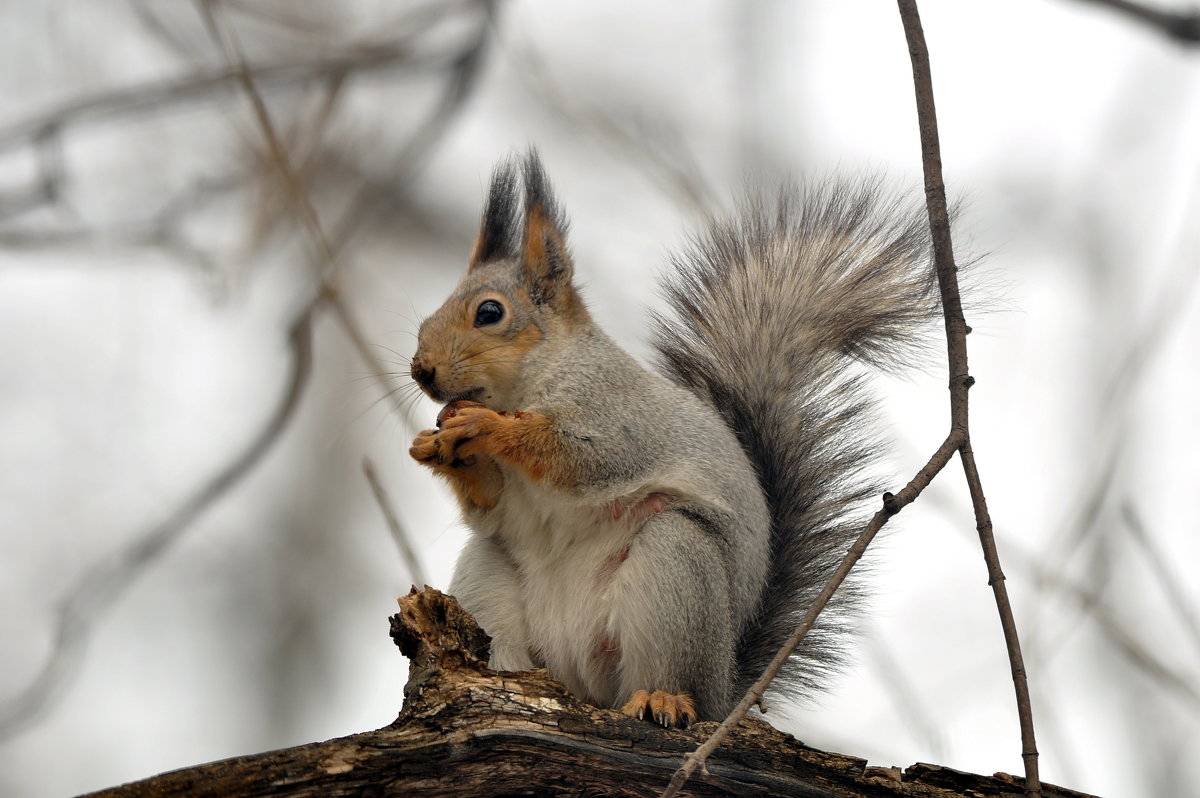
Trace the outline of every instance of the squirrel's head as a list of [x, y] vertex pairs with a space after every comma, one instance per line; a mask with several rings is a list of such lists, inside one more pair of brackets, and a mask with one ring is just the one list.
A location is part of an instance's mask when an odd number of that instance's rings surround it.
[[[536, 152], [531, 150], [520, 163], [509, 160], [498, 166], [493, 175], [479, 233], [466, 274], [451, 297], [420, 325], [417, 350], [411, 364], [412, 376], [426, 394], [439, 403], [468, 398], [498, 409], [512, 409], [528, 356], [541, 347], [569, 338], [572, 332], [590, 324], [588, 313], [572, 282], [573, 266], [565, 241], [567, 224], [555, 201]], [[519, 209], [518, 174], [524, 179], [524, 209]]]

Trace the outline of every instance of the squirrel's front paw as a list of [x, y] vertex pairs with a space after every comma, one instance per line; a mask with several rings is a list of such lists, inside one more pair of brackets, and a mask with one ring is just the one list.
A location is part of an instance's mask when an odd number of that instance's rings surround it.
[[431, 464], [438, 463], [439, 444], [437, 430], [424, 430], [415, 437], [409, 451], [411, 457], [421, 463]]
[[697, 716], [691, 696], [685, 693], [673, 694], [658, 690], [652, 692], [645, 690], [638, 690], [622, 708], [622, 713], [641, 720], [649, 716], [657, 723], [667, 728], [685, 728], [696, 721]]
[[409, 451], [410, 455], [419, 462], [436, 467], [453, 468], [472, 465], [475, 461], [474, 455], [483, 449], [482, 441], [503, 417], [499, 414], [483, 406], [463, 406], [455, 409], [454, 413], [439, 417], [440, 429], [423, 431], [415, 437]]
[[472, 406], [459, 407], [455, 413], [443, 419], [437, 434], [437, 445], [440, 451], [448, 452], [451, 457], [466, 459], [478, 452], [486, 449], [484, 440], [504, 418], [501, 414], [483, 406]]
[[472, 455], [461, 451], [461, 444], [467, 439], [456, 435], [448, 435], [442, 430], [424, 430], [414, 439], [409, 451], [410, 456], [419, 462], [439, 470], [459, 469], [475, 465], [477, 459]]

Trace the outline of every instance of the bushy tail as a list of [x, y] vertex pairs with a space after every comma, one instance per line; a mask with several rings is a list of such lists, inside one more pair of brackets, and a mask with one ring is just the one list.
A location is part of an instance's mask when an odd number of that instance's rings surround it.
[[[775, 199], [751, 198], [730, 220], [718, 222], [675, 261], [663, 288], [674, 314], [656, 319], [655, 343], [665, 373], [712, 403], [734, 430], [758, 471], [773, 517], [771, 573], [756, 615], [742, 634], [739, 650], [739, 692], [743, 692], [759, 675], [799, 621], [865, 523], [863, 500], [879, 493], [870, 473], [877, 447], [872, 428], [872, 403], [863, 386], [863, 363], [892, 371], [908, 362], [930, 336], [918, 329], [940, 315], [923, 211], [916, 206], [885, 198], [875, 183], [830, 183], [782, 190]], [[841, 659], [841, 642], [861, 593], [852, 579], [841, 588], [775, 683], [775, 688], [792, 694], [813, 692]]]

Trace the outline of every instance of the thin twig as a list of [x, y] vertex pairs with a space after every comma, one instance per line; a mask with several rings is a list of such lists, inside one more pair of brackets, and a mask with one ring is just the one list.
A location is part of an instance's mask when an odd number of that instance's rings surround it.
[[992, 532], [992, 526], [970, 443], [968, 420], [968, 390], [974, 380], [969, 376], [966, 343], [967, 330], [954, 261], [948, 211], [943, 181], [927, 51], [914, 0], [899, 0], [900, 12], [912, 58], [931, 235], [946, 328], [950, 381], [951, 429], [945, 441], [909, 484], [896, 495], [885, 494], [883, 505], [857, 539], [793, 633], [764, 672], [716, 731], [683, 761], [662, 796], [672, 798], [754, 705], [762, 702], [762, 694], [881, 527], [895, 514], [917, 497], [957, 451], [960, 455], [971, 493], [976, 522], [1009, 651], [1022, 728], [1022, 753], [1025, 765], [1027, 795], [1041, 796], [1029, 695], [1018, 639]]
[[[235, 77], [245, 90], [272, 158], [296, 208], [322, 259], [321, 278], [325, 294], [337, 320], [359, 356], [366, 364], [401, 418], [407, 419], [405, 408], [391, 384], [391, 374], [372, 349], [356, 315], [342, 297], [337, 282], [340, 273], [336, 254], [325, 233], [316, 210], [298, 178], [257, 87], [254, 71], [250, 68], [234, 32], [222, 25], [217, 16], [215, 0], [199, 0], [210, 34], [232, 66]], [[453, 74], [449, 90], [430, 121], [410, 144], [410, 150], [427, 147], [434, 133], [460, 105], [476, 73], [494, 6], [484, 2], [485, 17], [476, 39], [452, 61], [457, 67]]]
[[325, 288], [331, 295], [330, 299], [336, 303], [336, 292], [332, 284], [332, 276], [339, 272], [337, 256], [324, 232], [317, 214], [292, 165], [256, 84], [256, 79], [234, 33], [220, 24], [215, 11], [216, 0], [203, 0], [200, 4], [211, 36], [222, 50], [231, 66], [234, 80], [241, 84], [252, 106], [258, 125], [282, 180], [291, 195], [291, 200], [302, 215], [302, 220], [321, 256], [321, 271]]
[[414, 586], [423, 586], [427, 584], [424, 571], [406, 532], [400, 523], [391, 503], [389, 495], [379, 480], [372, 462], [368, 457], [363, 457], [362, 469], [377, 502], [383, 514], [397, 548], [408, 569]]
[[318, 250], [321, 262], [320, 274], [325, 297], [356, 351], [392, 400], [394, 408], [403, 416], [404, 410], [391, 390], [389, 373], [372, 350], [355, 315], [341, 297], [336, 281], [340, 272], [337, 255], [324, 231], [314, 207], [292, 166], [256, 84], [255, 77], [233, 32], [225, 29], [217, 18], [214, 0], [203, 0], [200, 4], [211, 36], [222, 49], [233, 68], [234, 77], [244, 89], [272, 158], [287, 189], [294, 207], [298, 209], [304, 226]]
[[961, 436], [953, 432], [908, 484], [897, 494], [886, 493], [883, 497], [883, 504], [860, 534], [802, 619], [798, 627], [782, 646], [762, 674], [738, 704], [704, 743], [687, 755], [660, 798], [673, 798], [697, 768], [704, 768], [707, 759], [741, 721], [753, 706], [761, 703], [766, 689], [795, 649], [810, 630], [818, 616], [888, 519], [916, 499], [938, 473], [944, 468], [960, 445]]
[[[466, 8], [493, 5], [493, 0], [458, 0], [454, 2], [430, 3], [400, 17], [396, 22], [407, 27], [401, 33], [384, 41], [347, 44], [342, 52], [322, 53], [318, 57], [287, 59], [249, 67], [256, 85], [301, 85], [325, 76], [350, 73], [363, 74], [406, 67], [421, 72], [436, 72], [444, 69], [462, 56], [459, 52], [432, 55], [425, 44], [434, 25]], [[222, 69], [199, 70], [193, 74], [167, 81], [156, 80], [103, 92], [97, 92], [80, 99], [66, 101], [50, 111], [0, 129], [0, 151], [72, 124], [119, 115], [160, 109], [221, 91], [241, 79], [242, 68], [231, 63]]]
[[[321, 162], [321, 143], [345, 94], [347, 73], [334, 73], [321, 83], [319, 105], [310, 124], [305, 124], [304, 114], [298, 114], [285, 138], [286, 148], [296, 154], [298, 182], [306, 191], [313, 181]], [[272, 179], [263, 181], [260, 187], [263, 197], [254, 215], [248, 240], [247, 254], [253, 253], [265, 243], [271, 232], [290, 215], [291, 205], [290, 195], [285, 192], [281, 198], [275, 190], [279, 182]], [[255, 131], [255, 141], [248, 144], [248, 149], [264, 162], [263, 167], [269, 176], [274, 173], [274, 165], [269, 156], [262, 157], [258, 146], [261, 136]]]
[[968, 394], [974, 380], [969, 374], [966, 342], [967, 328], [959, 291], [942, 170], [939, 139], [928, 52], [915, 0], [897, 0], [912, 65], [926, 193], [936, 270], [941, 291], [947, 338], [947, 352], [949, 362], [952, 428], [961, 431], [963, 441], [959, 451], [975, 514], [976, 524], [1007, 647], [1019, 718], [1027, 796], [1041, 796], [1031, 699], [1018, 634], [994, 537], [992, 523], [970, 439]]
[[[236, 88], [237, 71], [226, 66], [221, 69], [198, 66], [186, 76], [166, 81], [152, 81], [69, 100], [0, 130], [0, 151], [18, 147], [34, 147], [40, 172], [31, 185], [12, 191], [0, 192], [0, 218], [16, 215], [61, 198], [61, 178], [57, 153], [66, 130], [86, 123], [125, 117], [138, 113], [157, 112], [174, 105], [195, 101]], [[336, 81], [371, 72], [391, 69], [450, 72], [450, 87], [457, 85], [464, 72], [462, 59], [479, 53], [481, 33], [465, 47], [441, 52], [427, 44], [431, 28], [463, 11], [482, 10], [487, 22], [493, 17], [495, 0], [449, 0], [443, 3], [427, 4], [399, 16], [397, 20], [375, 27], [380, 31], [402, 30], [378, 41], [345, 43], [335, 50], [323, 39], [320, 57], [284, 59], [252, 66], [258, 86], [306, 85], [314, 80]], [[199, 61], [191, 47], [181, 50], [184, 41], [173, 35], [144, 3], [134, 1], [132, 6], [150, 34], [163, 39], [165, 45], [189, 62]], [[204, 265], [204, 257], [189, 251], [184, 254]], [[433, 116], [445, 116], [445, 108], [437, 108]], [[428, 134], [423, 129], [414, 138]]]

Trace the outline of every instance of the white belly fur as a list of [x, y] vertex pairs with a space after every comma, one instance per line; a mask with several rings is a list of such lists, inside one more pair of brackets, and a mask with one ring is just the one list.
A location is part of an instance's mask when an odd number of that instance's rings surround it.
[[[502, 500], [490, 514], [491, 531], [498, 534], [518, 567], [532, 660], [545, 666], [575, 694], [599, 705], [612, 705], [618, 698], [617, 659], [602, 653], [603, 642], [612, 639], [612, 612], [619, 597], [611, 594], [612, 576], [643, 521], [613, 519], [613, 499], [593, 503], [542, 489], [523, 480], [510, 480]], [[643, 488], [616, 500], [622, 506], [636, 503], [652, 491]]]

